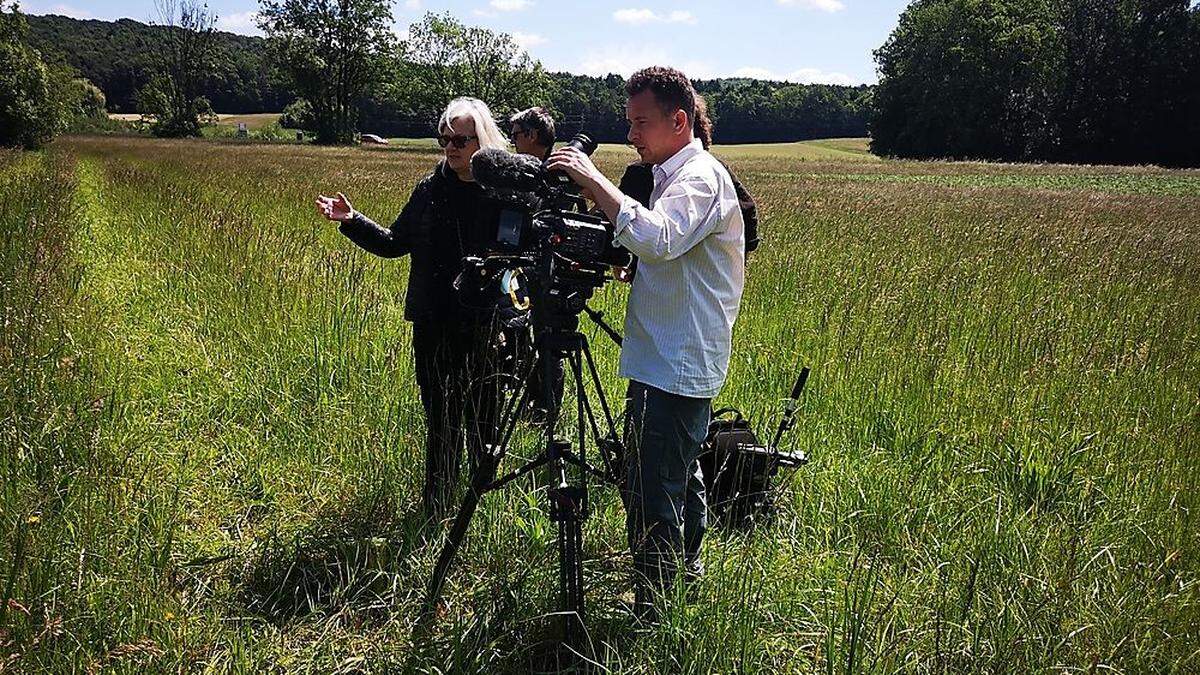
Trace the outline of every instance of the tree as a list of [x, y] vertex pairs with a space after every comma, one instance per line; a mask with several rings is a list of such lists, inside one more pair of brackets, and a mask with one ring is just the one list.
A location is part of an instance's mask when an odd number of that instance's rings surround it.
[[84, 78], [77, 78], [73, 80], [76, 103], [73, 112], [77, 117], [93, 119], [100, 119], [107, 117], [106, 104], [106, 97], [103, 91], [90, 81]]
[[1065, 40], [1061, 66], [1065, 84], [1059, 107], [1062, 125], [1064, 158], [1073, 161], [1161, 162], [1173, 164], [1200, 163], [1200, 143], [1185, 131], [1197, 116], [1195, 86], [1189, 82], [1189, 69], [1194, 67], [1200, 51], [1189, 33], [1191, 19], [1200, 13], [1200, 6], [1190, 7], [1192, 0], [1057, 0]]
[[217, 43], [215, 37], [215, 16], [198, 0], [156, 0], [156, 8], [162, 25], [168, 29], [158, 34], [157, 57], [149, 83], [139, 92], [138, 101], [142, 113], [151, 117], [151, 132], [160, 137], [182, 137], [199, 136], [203, 125], [212, 117], [211, 105], [203, 93], [208, 77], [217, 67]]
[[305, 99], [298, 99], [285, 107], [278, 122], [283, 129], [296, 129], [310, 132], [315, 129], [312, 106]]
[[441, 15], [430, 12], [418, 23], [412, 25], [402, 50], [403, 56], [395, 80], [396, 98], [409, 101], [414, 113], [427, 116], [435, 116], [453, 97], [472, 96], [487, 102], [495, 112], [507, 112], [548, 103], [549, 78], [538, 61], [531, 58], [510, 35], [463, 24], [447, 12]]
[[68, 105], [70, 76], [63, 71], [50, 68], [43, 62], [40, 53], [26, 43], [28, 28], [24, 17], [15, 2], [7, 13], [0, 3], [0, 145], [34, 149], [48, 142], [65, 127], [69, 114]]
[[1200, 164], [1200, 141], [1196, 137], [1200, 108], [1197, 77], [1200, 49], [1194, 28], [1200, 8], [1193, 0], [916, 0], [904, 11], [894, 32], [875, 54], [881, 78], [874, 95], [875, 114], [871, 124], [872, 148], [876, 153], [919, 158], [935, 157], [1129, 163]]
[[[826, 136], [864, 136], [873, 87], [791, 83], [732, 78], [694, 81], [698, 90], [708, 99], [716, 121], [716, 142], [793, 141]], [[167, 26], [150, 26], [127, 19], [111, 22], [54, 16], [28, 16], [29, 44], [36, 45], [48, 66], [58, 62], [76, 69], [104, 92], [108, 109], [115, 112], [136, 112], [135, 93], [147, 84], [163, 33], [173, 30]], [[536, 104], [545, 105], [554, 115], [561, 138], [583, 131], [604, 142], [624, 143], [626, 135], [624, 79], [618, 75], [599, 77], [545, 72], [546, 83], [542, 95], [527, 92], [507, 99], [483, 93], [498, 114]], [[272, 64], [267, 39], [216, 32], [218, 67], [209, 73], [201, 94], [220, 112], [278, 112], [303, 94], [293, 90], [290, 76]], [[358, 128], [389, 136], [428, 136], [434, 118], [451, 94], [427, 95], [412, 63], [387, 69], [378, 83], [367, 87], [357, 106]], [[1032, 102], [1023, 105], [1031, 111], [1030, 120], [1046, 107]], [[406, 49], [416, 50], [415, 42]]]
[[[30, 43], [37, 45], [47, 63], [60, 62], [73, 68], [105, 92], [108, 107], [115, 112], [137, 112], [136, 93], [148, 83], [150, 72], [158, 58], [157, 47], [163, 40], [162, 34], [171, 31], [170, 26], [148, 25], [127, 18], [113, 22], [75, 19], [63, 16], [27, 16], [30, 32]], [[208, 74], [203, 92], [215, 111], [237, 113], [277, 112], [295, 97], [273, 78], [266, 57], [266, 41], [262, 38], [217, 31], [213, 37], [218, 46], [217, 68]]]
[[278, 66], [286, 73], [296, 91], [312, 108], [317, 143], [344, 144], [354, 143], [361, 100], [370, 87], [381, 81], [395, 46], [389, 0], [260, 0], [259, 26], [267, 34], [270, 52]]
[[895, 31], [876, 53], [881, 80], [874, 97], [879, 111], [872, 125], [872, 146], [876, 153], [923, 157], [984, 158], [1018, 159], [1023, 153], [1024, 139], [1001, 123], [1010, 116], [1010, 107], [1017, 104], [1030, 76], [1026, 66], [1040, 62], [1037, 37], [1049, 27], [1044, 0], [917, 0], [903, 13]]

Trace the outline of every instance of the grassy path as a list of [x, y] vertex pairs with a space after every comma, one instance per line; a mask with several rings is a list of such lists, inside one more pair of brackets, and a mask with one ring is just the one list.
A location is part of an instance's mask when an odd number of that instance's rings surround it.
[[[767, 242], [753, 260], [726, 400], [766, 418], [798, 362], [816, 367], [795, 441], [813, 454], [814, 464], [791, 478], [779, 520], [750, 535], [714, 531], [704, 554], [710, 570], [694, 604], [673, 612], [661, 629], [635, 637], [616, 597], [627, 589], [619, 507], [602, 492], [587, 536], [596, 657], [614, 672], [748, 672], [1114, 669], [1184, 672], [1195, 667], [1200, 636], [1200, 484], [1200, 290], [1198, 198], [1190, 172], [808, 159], [730, 148], [728, 158], [759, 199]], [[552, 534], [535, 482], [488, 502], [450, 584], [448, 612], [429, 641], [411, 644], [412, 618], [436, 548], [414, 517], [420, 474], [420, 417], [401, 306], [406, 264], [363, 256], [310, 213], [311, 194], [348, 186], [357, 206], [383, 221], [397, 211], [430, 158], [421, 148], [380, 152], [74, 138], [44, 155], [0, 155], [0, 187], [29, 198], [0, 205], [4, 326], [0, 349], [0, 459], [7, 478], [0, 494], [0, 586], [4, 596], [0, 660], [22, 670], [395, 671], [520, 671], [546, 664], [553, 582]], [[597, 347], [610, 391], [616, 394], [615, 350]], [[624, 289], [611, 287], [596, 302], [619, 318]], [[627, 159], [618, 147], [601, 158], [613, 174]]]

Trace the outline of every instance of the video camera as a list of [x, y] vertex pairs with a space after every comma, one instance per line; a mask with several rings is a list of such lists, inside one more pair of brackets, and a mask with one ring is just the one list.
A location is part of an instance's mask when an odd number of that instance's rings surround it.
[[[521, 308], [520, 294], [527, 292], [532, 301], [535, 323], [573, 330], [586, 301], [606, 281], [610, 267], [628, 265], [631, 255], [613, 242], [613, 225], [600, 215], [584, 212], [585, 204], [578, 187], [563, 171], [550, 171], [536, 158], [511, 153], [501, 149], [484, 149], [474, 155], [471, 162], [473, 176], [486, 193], [507, 205], [501, 212], [492, 246], [484, 256], [466, 258], [467, 274], [477, 274], [477, 283], [487, 284], [498, 279], [502, 292], [513, 299], [514, 306]], [[598, 145], [586, 134], [577, 134], [566, 144], [591, 156]], [[530, 289], [520, 289], [521, 278], [529, 281]]]

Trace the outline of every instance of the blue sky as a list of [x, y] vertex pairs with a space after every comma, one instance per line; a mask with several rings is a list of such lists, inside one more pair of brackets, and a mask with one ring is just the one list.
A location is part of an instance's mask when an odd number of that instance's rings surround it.
[[[639, 67], [654, 64], [674, 65], [695, 79], [739, 75], [804, 82], [871, 83], [877, 81], [871, 54], [887, 37], [908, 0], [605, 0], [585, 3], [566, 0], [395, 0], [393, 12], [399, 34], [425, 12], [449, 10], [465, 22], [511, 33], [549, 69], [596, 75], [615, 72], [626, 76]], [[56, 13], [81, 18], [116, 19], [124, 16], [146, 22], [154, 14], [154, 0], [22, 0], [22, 10], [32, 14]], [[209, 0], [209, 6], [219, 17], [219, 27], [233, 32], [257, 34], [253, 19], [257, 0]]]

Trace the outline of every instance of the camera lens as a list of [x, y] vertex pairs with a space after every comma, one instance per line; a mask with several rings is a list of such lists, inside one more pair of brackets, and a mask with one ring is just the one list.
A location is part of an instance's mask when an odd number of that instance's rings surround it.
[[579, 133], [574, 136], [565, 146], [576, 148], [588, 156], [592, 155], [599, 145], [592, 138], [585, 134]]
[[[589, 156], [591, 156], [599, 145], [589, 136], [582, 133], [577, 133], [571, 140], [567, 142], [565, 147], [571, 147], [580, 151]], [[547, 181], [553, 185], [562, 188], [567, 188], [573, 185], [571, 180], [565, 172], [561, 170], [551, 170], [546, 173]]]

